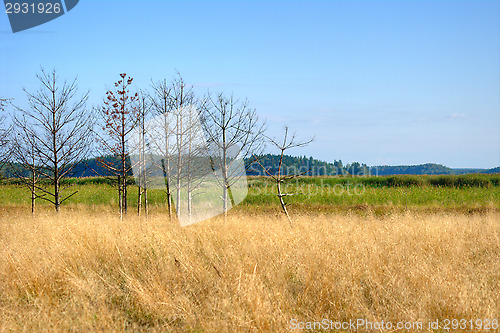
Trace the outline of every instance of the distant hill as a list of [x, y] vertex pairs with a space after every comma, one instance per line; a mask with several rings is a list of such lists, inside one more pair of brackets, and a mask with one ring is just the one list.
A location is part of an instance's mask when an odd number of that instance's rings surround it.
[[484, 173], [500, 173], [500, 167], [494, 167], [496, 168], [486, 169]]
[[415, 165], [411, 165], [389, 166], [385, 165], [381, 166], [376, 166], [372, 167], [371, 173], [374, 175], [378, 175], [382, 176], [387, 175], [420, 175], [424, 174], [431, 175], [436, 175], [453, 174], [453, 170], [445, 166], [438, 164], [426, 163], [428, 164]]
[[496, 173], [500, 173], [500, 167], [496, 167], [496, 168], [487, 169], [461, 168], [456, 168], [452, 169], [454, 173], [459, 175], [460, 174], [479, 173], [489, 174]]
[[[357, 176], [370, 175], [378, 176], [397, 175], [457, 175], [475, 173], [500, 173], [500, 167], [489, 169], [459, 168], [451, 168], [438, 164], [428, 163], [419, 165], [379, 166], [371, 166], [357, 162], [344, 165], [341, 160], [336, 160], [332, 163], [314, 159], [313, 157], [284, 155], [282, 170], [282, 174], [302, 174], [308, 176], [346, 176], [353, 175]], [[278, 174], [279, 155], [267, 154], [258, 156], [259, 163], [257, 163], [253, 157], [245, 160], [247, 175], [254, 176], [267, 174], [263, 170], [262, 166], [272, 174]], [[101, 166], [95, 158], [77, 163], [70, 177], [109, 176], [108, 171]], [[0, 176], [9, 177], [14, 177], [14, 173], [5, 168], [0, 168]], [[109, 162], [117, 162], [112, 156], [102, 157]], [[18, 171], [21, 166], [17, 165]]]
[[500, 173], [500, 167], [489, 169], [463, 168], [450, 168], [439, 164], [427, 163], [428, 164], [415, 165], [385, 166], [377, 166], [371, 167], [371, 174], [376, 175], [382, 176], [387, 175], [420, 175], [424, 174], [429, 175], [456, 175], [476, 173]]
[[[500, 173], [500, 167], [489, 169], [476, 169], [470, 168], [466, 169], [450, 168], [440, 164], [428, 163], [419, 165], [379, 166], [369, 166], [356, 162], [344, 165], [341, 160], [330, 163], [314, 159], [311, 157], [296, 157], [285, 155], [283, 162], [284, 169], [283, 170], [284, 174], [294, 173], [304, 173], [304, 175], [345, 175], [343, 176], [352, 175], [360, 176], [367, 175], [381, 176], [392, 175], [455, 175], [475, 173]], [[259, 157], [260, 163], [268, 169], [272, 174], [276, 174], [280, 156], [268, 154]], [[257, 175], [262, 174], [262, 167], [255, 163], [250, 163], [247, 173], [249, 175]]]

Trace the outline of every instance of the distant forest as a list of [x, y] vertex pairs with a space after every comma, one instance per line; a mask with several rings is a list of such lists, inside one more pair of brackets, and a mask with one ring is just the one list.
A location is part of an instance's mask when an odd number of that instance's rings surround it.
[[414, 165], [408, 166], [404, 165], [400, 166], [378, 166], [372, 167], [372, 171], [378, 171], [378, 174], [372, 173], [375, 175], [421, 175], [425, 174], [430, 175], [457, 175], [475, 173], [486, 173], [484, 174], [499, 173], [500, 171], [500, 167], [489, 169], [460, 168], [450, 168], [439, 164], [427, 163], [428, 164]]
[[[345, 164], [340, 160], [336, 160], [332, 163], [327, 162], [304, 156], [300, 157], [284, 155], [282, 171], [283, 174], [301, 174], [307, 176], [363, 176], [368, 175], [375, 176], [398, 175], [455, 175], [475, 173], [500, 173], [500, 167], [489, 169], [454, 169], [438, 164], [429, 163], [420, 165], [380, 166], [369, 166], [357, 162]], [[250, 158], [245, 160], [247, 175], [254, 176], [265, 175], [263, 168], [265, 168], [272, 174], [277, 174], [280, 155], [265, 154], [254, 158]], [[110, 176], [109, 172], [95, 158], [80, 162], [76, 165], [71, 176], [77, 177]], [[16, 173], [28, 176], [28, 171], [21, 168], [20, 165], [13, 164], [11, 167], [16, 168], [16, 172], [4, 165], [0, 170], [0, 177], [15, 177]], [[118, 161], [112, 157], [102, 157], [107, 161]]]
[[[284, 174], [297, 174], [302, 173], [309, 176], [333, 176], [337, 175], [342, 176], [361, 176], [370, 175], [375, 176], [398, 175], [456, 175], [474, 173], [500, 173], [500, 167], [489, 169], [454, 169], [438, 164], [429, 163], [420, 165], [382, 166], [369, 166], [356, 162], [344, 165], [341, 160], [336, 160], [332, 163], [317, 160], [311, 157], [295, 157], [285, 155], [283, 160], [284, 170]], [[258, 175], [262, 174], [262, 166], [266, 167], [271, 173], [276, 174], [280, 156], [268, 154], [258, 157], [261, 166], [257, 162], [248, 161], [247, 175]]]

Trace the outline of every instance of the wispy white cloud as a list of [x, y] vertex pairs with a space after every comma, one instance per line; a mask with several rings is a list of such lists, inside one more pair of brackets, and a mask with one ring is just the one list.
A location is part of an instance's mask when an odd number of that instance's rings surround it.
[[467, 114], [463, 113], [452, 113], [447, 116], [448, 119], [452, 119], [453, 120], [467, 117]]

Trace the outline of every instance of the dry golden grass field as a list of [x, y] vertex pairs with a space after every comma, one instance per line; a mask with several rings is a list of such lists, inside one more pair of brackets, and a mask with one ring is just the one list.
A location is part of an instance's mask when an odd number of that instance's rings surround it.
[[[104, 208], [87, 208], [83, 206], [68, 206], [57, 215], [47, 208], [31, 218], [26, 207], [0, 208], [0, 332], [22, 331], [27, 332], [155, 331], [160, 332], [307, 332], [305, 324], [325, 320], [341, 323], [361, 319], [367, 322], [424, 322], [422, 331], [444, 332], [429, 327], [427, 322], [463, 319], [470, 325], [500, 318], [500, 215], [497, 211], [474, 215], [454, 213], [396, 213], [385, 216], [338, 214], [303, 214], [297, 217], [293, 229], [280, 215], [231, 213], [228, 220], [214, 219], [183, 228], [169, 222], [165, 214], [154, 212], [147, 218], [131, 215], [122, 221]], [[405, 330], [390, 330], [359, 328], [355, 331], [417, 331], [415, 327]], [[458, 332], [474, 331], [469, 327]], [[499, 331], [492, 326], [488, 332]]]

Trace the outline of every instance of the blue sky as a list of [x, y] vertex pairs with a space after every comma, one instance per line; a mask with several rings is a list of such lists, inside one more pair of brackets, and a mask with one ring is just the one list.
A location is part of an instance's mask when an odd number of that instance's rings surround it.
[[45, 24], [13, 35], [5, 12], [0, 12], [0, 96], [14, 98], [19, 105], [24, 102], [22, 87], [32, 89], [38, 86], [35, 77], [41, 66], [50, 69], [54, 66], [62, 77], [72, 78], [77, 75], [81, 91], [91, 89], [91, 104], [97, 104], [122, 71], [132, 75], [138, 88], [148, 88], [150, 80], [171, 79], [177, 71], [202, 94], [208, 89], [230, 93], [249, 102], [268, 123], [269, 135], [279, 137], [285, 124], [306, 140], [315, 134], [316, 139], [310, 146], [290, 151], [291, 155], [305, 155], [328, 161], [341, 159], [345, 162], [359, 161], [370, 165], [438, 163], [453, 167], [492, 167], [500, 165], [500, 1], [187, 1], [82, 1], [65, 15]]

